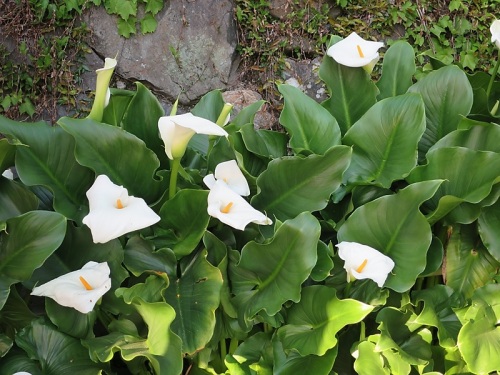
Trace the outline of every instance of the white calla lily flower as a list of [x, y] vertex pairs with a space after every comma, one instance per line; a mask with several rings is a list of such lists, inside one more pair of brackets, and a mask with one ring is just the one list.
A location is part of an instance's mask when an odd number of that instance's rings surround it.
[[109, 103], [110, 95], [109, 85], [112, 75], [117, 64], [117, 60], [112, 58], [105, 58], [105, 62], [104, 67], [96, 70], [97, 77], [96, 84], [96, 88], [94, 102], [90, 113], [88, 117], [96, 121], [102, 121], [103, 112], [108, 103]]
[[89, 203], [90, 213], [82, 219], [83, 223], [89, 227], [91, 231], [94, 243], [105, 243], [122, 235], [133, 231], [145, 228], [154, 224], [161, 219], [146, 203], [142, 198], [137, 198], [133, 196], [129, 196], [126, 188], [116, 185], [106, 175], [99, 175], [90, 189], [86, 193]]
[[370, 73], [373, 67], [380, 58], [378, 51], [385, 44], [380, 42], [367, 41], [354, 32], [346, 38], [329, 47], [326, 54], [330, 56], [338, 63], [350, 67], [363, 67]]
[[395, 265], [393, 260], [379, 251], [371, 247], [361, 244], [353, 242], [346, 242], [344, 241], [335, 246], [339, 249], [338, 253], [339, 257], [345, 261], [344, 267], [347, 272], [347, 281], [349, 282], [353, 279], [370, 279], [377, 283], [378, 287], [383, 287], [388, 275], [393, 269]]
[[228, 136], [228, 134], [222, 127], [211, 121], [194, 115], [190, 113], [171, 116], [164, 116], [159, 119], [158, 124], [160, 135], [165, 145], [165, 151], [168, 157], [172, 160], [183, 156], [187, 147], [187, 145], [194, 134], [201, 134], [221, 136]]
[[230, 160], [228, 161], [219, 163], [216, 167], [214, 174], [210, 174], [204, 177], [203, 181], [208, 188], [210, 189], [214, 186], [216, 181], [222, 181], [226, 183], [231, 190], [242, 196], [246, 196], [250, 195], [250, 189], [247, 181], [245, 177], [238, 166], [237, 162], [234, 160]]
[[45, 296], [53, 299], [60, 305], [73, 308], [80, 312], [85, 314], [92, 311], [98, 300], [111, 288], [110, 270], [107, 262], [99, 263], [90, 261], [79, 270], [68, 273], [39, 286], [35, 287], [30, 295], [41, 296]]
[[494, 20], [490, 27], [490, 31], [492, 35], [491, 40], [492, 43], [496, 43], [495, 44], [500, 50], [500, 20]]
[[2, 174], [2, 176], [8, 179], [13, 180], [14, 178], [13, 172], [9, 169], [5, 170]]
[[21, 372], [17, 372], [11, 375], [32, 375], [32, 374], [28, 372], [23, 371]]
[[210, 190], [208, 197], [208, 206], [207, 211], [209, 215], [218, 219], [222, 222], [236, 229], [243, 230], [251, 222], [262, 225], [272, 225], [272, 220], [259, 211], [254, 209], [245, 199], [229, 188], [225, 182], [217, 180]]

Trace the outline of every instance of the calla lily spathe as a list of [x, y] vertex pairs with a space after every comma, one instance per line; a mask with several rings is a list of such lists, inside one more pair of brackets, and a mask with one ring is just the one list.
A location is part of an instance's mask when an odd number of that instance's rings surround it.
[[339, 257], [345, 261], [344, 267], [347, 273], [347, 281], [349, 282], [353, 279], [370, 279], [377, 283], [382, 288], [389, 274], [396, 265], [392, 259], [373, 248], [365, 245], [353, 242], [342, 242], [335, 246], [339, 249], [338, 253]]
[[116, 185], [105, 175], [99, 175], [90, 189], [86, 192], [89, 203], [90, 213], [82, 219], [83, 223], [89, 227], [91, 231], [94, 243], [105, 243], [122, 235], [133, 231], [145, 228], [154, 224], [161, 219], [146, 203], [142, 198], [137, 198], [133, 196], [129, 196], [126, 188]]
[[85, 314], [92, 311], [98, 300], [111, 288], [110, 269], [106, 262], [100, 263], [90, 261], [79, 270], [68, 273], [39, 286], [35, 287], [30, 295], [41, 296], [45, 296], [53, 299], [60, 305], [73, 308], [80, 312]]
[[103, 112], [109, 101], [110, 95], [109, 85], [112, 75], [117, 64], [117, 60], [112, 58], [105, 58], [105, 62], [104, 67], [96, 70], [97, 75], [95, 96], [92, 108], [90, 113], [88, 117], [96, 121], [102, 121]]
[[187, 145], [194, 134], [201, 134], [221, 136], [228, 136], [228, 134], [222, 127], [211, 121], [194, 115], [190, 113], [171, 116], [164, 116], [159, 119], [158, 124], [160, 135], [165, 145], [165, 151], [168, 157], [172, 160], [183, 156], [187, 147]]
[[2, 176], [8, 179], [13, 180], [14, 178], [13, 172], [9, 169], [5, 170], [2, 174]]
[[354, 32], [346, 38], [336, 43], [327, 49], [327, 55], [331, 56], [337, 63], [350, 67], [363, 67], [370, 72], [375, 64], [379, 59], [379, 55], [378, 50], [385, 45], [381, 42], [367, 41]]
[[500, 20], [494, 20], [490, 27], [490, 31], [492, 35], [491, 40], [492, 43], [496, 43], [495, 44], [500, 50]]
[[214, 186], [216, 181], [222, 181], [226, 183], [231, 190], [242, 196], [246, 196], [250, 195], [250, 189], [247, 181], [245, 177], [238, 166], [237, 162], [234, 160], [230, 160], [228, 161], [219, 163], [216, 167], [214, 174], [210, 174], [204, 177], [203, 181], [208, 188], [210, 189]]
[[221, 181], [216, 181], [210, 190], [208, 197], [208, 206], [207, 210], [209, 215], [218, 219], [222, 222], [236, 229], [243, 230], [251, 222], [262, 225], [268, 225], [272, 224], [272, 220], [262, 213], [254, 209], [245, 199], [229, 188], [225, 182]]

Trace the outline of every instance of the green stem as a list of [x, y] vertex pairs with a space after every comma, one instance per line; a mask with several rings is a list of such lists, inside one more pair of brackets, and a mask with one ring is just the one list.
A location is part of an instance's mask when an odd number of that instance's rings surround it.
[[220, 342], [220, 350], [221, 362], [224, 363], [224, 360], [227, 354], [227, 348], [225, 339], [221, 339]]
[[174, 158], [171, 163], [171, 171], [169, 189], [169, 199], [172, 199], [176, 192], [177, 188], [177, 179], [178, 173], [180, 166], [180, 158]]
[[489, 101], [492, 88], [494, 82], [497, 74], [500, 67], [500, 58], [497, 57], [497, 61], [495, 66], [491, 77], [488, 85], [486, 93], [487, 99]]
[[364, 321], [361, 321], [360, 324], [360, 333], [359, 340], [360, 342], [364, 340], [366, 336], [366, 329]]
[[232, 338], [230, 341], [229, 350], [229, 354], [233, 355], [238, 347], [239, 341], [236, 339]]

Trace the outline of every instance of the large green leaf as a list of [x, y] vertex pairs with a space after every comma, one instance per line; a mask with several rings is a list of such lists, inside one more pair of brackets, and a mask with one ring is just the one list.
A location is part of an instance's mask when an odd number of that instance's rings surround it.
[[480, 242], [475, 225], [463, 225], [454, 227], [448, 242], [446, 257], [446, 272], [445, 276], [446, 284], [454, 290], [463, 294], [466, 298], [471, 297], [476, 289], [492, 281], [492, 276], [496, 271], [500, 265], [488, 252]]
[[[319, 76], [325, 83], [328, 88], [331, 97], [321, 104], [336, 118], [343, 135], [372, 105], [376, 104], [376, 97], [378, 94], [378, 89], [368, 73], [362, 68], [353, 68], [341, 65], [336, 62], [329, 56], [325, 56], [320, 67]], [[330, 45], [339, 40], [337, 36], [330, 41]]]
[[194, 257], [182, 270], [180, 275], [176, 278], [173, 276], [170, 284], [165, 293], [165, 299], [175, 310], [176, 314], [176, 318], [173, 322], [171, 328], [182, 340], [182, 352], [192, 354], [201, 349], [209, 342], [212, 336], [215, 325], [215, 311], [220, 303], [220, 293], [223, 282], [220, 270], [209, 263], [206, 258], [207, 254], [206, 250], [203, 250]]
[[12, 217], [18, 216], [27, 212], [37, 209], [39, 203], [37, 197], [23, 185], [5, 178], [0, 178], [0, 221], [4, 221]]
[[418, 291], [413, 295], [416, 302], [423, 302], [424, 306], [421, 312], [414, 321], [419, 324], [437, 327], [440, 346], [445, 347], [453, 347], [456, 345], [458, 333], [462, 325], [452, 308], [462, 307], [460, 305], [461, 301], [451, 288], [444, 285], [437, 285], [430, 289], [425, 289]]
[[500, 327], [498, 327], [498, 318], [495, 314], [491, 306], [485, 304], [478, 309], [476, 316], [465, 324], [458, 334], [458, 347], [465, 361], [472, 372], [476, 374], [487, 374], [500, 369]]
[[248, 338], [231, 354], [227, 355], [225, 359], [225, 363], [231, 375], [251, 375], [255, 374], [264, 375], [269, 375], [273, 374], [272, 368], [273, 362], [273, 348], [271, 340], [271, 336], [269, 333], [259, 332]]
[[41, 185], [48, 187], [54, 194], [54, 209], [71, 219], [80, 220], [87, 212], [87, 202], [85, 194], [92, 183], [94, 178], [92, 171], [78, 164], [73, 155], [75, 144], [74, 139], [58, 127], [51, 127], [44, 122], [30, 123], [19, 123], [0, 116], [0, 132], [8, 135], [17, 146], [16, 157], [16, 168], [22, 182], [28, 186]]
[[424, 107], [421, 97], [415, 94], [406, 94], [395, 97], [384, 99], [373, 106], [348, 130], [343, 139], [343, 143], [353, 147], [352, 161], [344, 176], [344, 181], [351, 183], [372, 183], [388, 188], [394, 180], [399, 180], [407, 176], [417, 163], [417, 145], [425, 129], [425, 118]]
[[405, 313], [391, 307], [385, 307], [378, 314], [376, 320], [379, 324], [378, 328], [381, 333], [380, 337], [376, 345], [376, 351], [382, 352], [390, 350], [395, 351], [403, 358], [405, 362], [412, 364], [426, 364], [431, 358], [431, 347], [427, 341], [423, 330], [418, 330], [421, 326], [412, 322], [414, 317], [411, 311]]
[[64, 334], [58, 331], [51, 325], [40, 320], [34, 320], [31, 325], [19, 332], [16, 338], [17, 345], [26, 351], [30, 357], [39, 361], [44, 374], [64, 374], [87, 375], [99, 375], [106, 366], [102, 364], [98, 364], [92, 361], [89, 357], [88, 351], [81, 345], [80, 340]]
[[376, 346], [374, 342], [368, 341], [364, 341], [359, 344], [357, 348], [358, 352], [358, 356], [354, 363], [354, 368], [357, 374], [362, 375], [372, 375], [376, 374], [381, 375], [391, 375], [390, 370], [384, 366], [384, 359], [382, 355], [376, 351]]
[[477, 218], [480, 206], [476, 206], [478, 211], [474, 214], [464, 213], [458, 210], [451, 212], [464, 202], [476, 204], [488, 196], [500, 175], [500, 154], [489, 152], [477, 151], [459, 147], [436, 149], [427, 155], [428, 163], [413, 170], [406, 180], [411, 183], [435, 179], [441, 179], [445, 180], [436, 193], [424, 206], [428, 212], [433, 211], [428, 220], [433, 223], [448, 215], [451, 222], [469, 223]]
[[500, 201], [497, 201], [494, 205], [487, 207], [483, 208], [481, 213], [478, 219], [478, 228], [481, 239], [483, 243], [488, 250], [491, 255], [500, 263], [500, 238], [498, 228], [500, 228]]
[[311, 155], [305, 158], [299, 156], [276, 159], [270, 162], [266, 171], [261, 174], [257, 180], [257, 184], [260, 190], [258, 194], [252, 198], [251, 202], [254, 207], [266, 211], [268, 215], [274, 215], [281, 220], [292, 218], [304, 211], [312, 212], [323, 209], [327, 205], [330, 195], [340, 186], [343, 174], [350, 162], [351, 148], [343, 145], [333, 147], [323, 155]]
[[378, 96], [378, 100], [399, 95], [404, 94], [412, 84], [412, 80], [416, 70], [415, 61], [415, 53], [413, 48], [408, 42], [400, 40], [391, 45], [385, 53], [383, 59], [382, 72], [380, 80], [377, 82], [377, 86], [380, 91]]
[[249, 151], [259, 156], [269, 158], [271, 159], [281, 157], [286, 155], [288, 138], [285, 133], [262, 129], [258, 130], [254, 128], [253, 124], [249, 123], [241, 126], [239, 133], [241, 133], [244, 144]]
[[500, 145], [497, 141], [500, 137], [500, 125], [492, 123], [485, 123], [463, 118], [459, 125], [460, 129], [453, 131], [442, 138], [433, 146], [429, 149], [429, 153], [438, 148], [462, 147], [474, 150], [483, 151], [500, 152]]
[[162, 245], [171, 248], [179, 259], [180, 258], [192, 252], [199, 243], [205, 232], [209, 222], [209, 216], [207, 210], [207, 203], [208, 191], [204, 190], [195, 190], [185, 189], [180, 191], [171, 199], [164, 203], [160, 211], [161, 221], [157, 224], [161, 231], [167, 231], [165, 241]]
[[362, 243], [380, 251], [392, 259], [395, 263], [395, 267], [388, 277], [385, 286], [399, 292], [404, 292], [411, 288], [419, 274], [425, 269], [427, 253], [432, 240], [432, 233], [428, 222], [419, 210], [419, 206], [434, 195], [442, 181], [435, 180], [412, 184], [394, 195], [381, 197], [362, 206], [355, 210], [340, 229], [338, 233], [338, 240]]
[[277, 230], [274, 236], [268, 243], [260, 244], [253, 242], [249, 242], [243, 247], [239, 263], [234, 267], [230, 269], [230, 277], [235, 298], [234, 302], [238, 309], [240, 319], [243, 323], [263, 309], [267, 315], [274, 316], [281, 308], [282, 304], [289, 300], [296, 302], [300, 301], [301, 285], [309, 276], [317, 261], [317, 249], [320, 232], [320, 226], [318, 222], [310, 213], [304, 212], [295, 218], [284, 222]]
[[286, 325], [278, 329], [278, 337], [283, 344], [285, 350], [295, 350], [303, 356], [312, 354], [320, 356], [337, 345], [337, 339], [336, 335], [340, 330], [349, 325], [360, 322], [372, 311], [373, 307], [353, 299], [339, 300], [336, 296], [336, 290], [326, 286], [317, 285], [303, 288], [300, 302], [290, 308], [287, 315]]
[[66, 227], [66, 221], [63, 216], [55, 212], [37, 211], [33, 211], [6, 221], [6, 233], [0, 233], [0, 308], [3, 306], [8, 296], [10, 285], [16, 282], [24, 281], [30, 278], [34, 270], [42, 265], [45, 261], [59, 246], [64, 238]]
[[123, 129], [143, 140], [148, 148], [152, 150], [157, 156], [162, 158], [166, 164], [167, 158], [164, 149], [162, 140], [159, 136], [158, 123], [159, 118], [165, 114], [163, 109], [157, 98], [141, 83], [136, 82], [137, 90], [135, 94], [129, 103], [121, 123]]
[[419, 157], [423, 158], [431, 146], [447, 134], [456, 129], [461, 117], [468, 114], [472, 106], [473, 96], [470, 84], [464, 72], [456, 66], [447, 66], [430, 73], [409, 88], [409, 92], [421, 93], [425, 106], [425, 110], [427, 122], [427, 128], [419, 144]]
[[[8, 168], [14, 166], [15, 159], [15, 155], [16, 147], [13, 145], [9, 143], [7, 139], [0, 139], [0, 174]], [[2, 119], [0, 116], [0, 120]]]
[[156, 155], [137, 137], [117, 127], [106, 124], [96, 122], [90, 119], [72, 119], [64, 116], [58, 123], [69, 133], [74, 136], [76, 143], [75, 155], [79, 163], [93, 169], [97, 175], [103, 174], [108, 176], [115, 184], [122, 185], [127, 188], [130, 194], [144, 199], [149, 203], [156, 201], [165, 189], [165, 184], [154, 178], [156, 171], [159, 166], [159, 161]]
[[153, 244], [139, 236], [133, 236], [127, 243], [124, 250], [124, 265], [136, 276], [138, 276], [145, 272], [160, 274], [174, 274], [176, 267], [176, 259], [175, 255], [171, 249], [165, 248], [155, 251]]
[[105, 123], [116, 126], [120, 126], [122, 119], [129, 104], [135, 94], [133, 91], [121, 89], [110, 88], [111, 96], [108, 104], [105, 108], [103, 114], [102, 122]]
[[337, 355], [338, 350], [337, 347], [327, 351], [324, 355], [320, 356], [313, 355], [303, 356], [294, 351], [287, 352], [286, 354], [280, 341], [274, 339], [273, 346], [273, 354], [274, 360], [273, 375], [295, 375], [304, 373], [304, 369], [307, 369], [307, 373], [317, 375], [330, 375], [332, 367]]
[[341, 136], [339, 127], [335, 118], [323, 107], [318, 103], [296, 87], [289, 85], [280, 85], [278, 88], [284, 99], [284, 107], [280, 116], [280, 122], [291, 136], [290, 141], [290, 146], [296, 154], [304, 152], [308, 153], [323, 154], [332, 146], [339, 145]]

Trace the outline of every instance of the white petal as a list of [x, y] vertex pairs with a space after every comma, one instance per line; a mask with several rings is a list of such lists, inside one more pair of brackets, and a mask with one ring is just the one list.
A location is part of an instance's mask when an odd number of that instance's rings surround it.
[[115, 68], [117, 64], [117, 60], [112, 58], [105, 58], [105, 62], [104, 67], [96, 70], [96, 74], [97, 73], [107, 70], [113, 69]]
[[[378, 50], [385, 45], [381, 42], [366, 41], [357, 34], [353, 32], [346, 38], [334, 44], [327, 50], [327, 54], [340, 64], [351, 67], [362, 67], [368, 65], [374, 61], [377, 61], [379, 57]], [[358, 49], [358, 45], [362, 52], [363, 57], [361, 57]]]
[[[111, 287], [111, 279], [109, 278], [110, 270], [106, 262], [98, 263], [91, 261], [86, 264], [79, 270], [68, 273], [39, 286], [35, 287], [31, 293], [32, 295], [41, 296], [45, 296], [53, 299], [60, 305], [74, 308], [82, 313], [87, 313], [93, 310], [96, 303]], [[82, 277], [92, 286], [93, 290], [87, 290], [79, 278]]]
[[[272, 220], [265, 215], [255, 209], [243, 198], [232, 190], [222, 181], [217, 181], [210, 191], [208, 198], [208, 206], [207, 210], [210, 215], [217, 218], [222, 222], [236, 229], [243, 230], [251, 222], [263, 225], [268, 225], [272, 224]], [[222, 208], [226, 207], [229, 204], [233, 204], [232, 205], [228, 213], [221, 212]]]
[[496, 44], [497, 48], [500, 48], [500, 20], [494, 20], [490, 27], [490, 31], [492, 35], [491, 40], [491, 42]]
[[211, 189], [215, 184], [216, 180], [214, 174], [208, 174], [210, 175], [206, 175], [203, 179], [203, 181], [208, 188]]
[[[371, 279], [377, 283], [379, 287], [382, 287], [386, 280], [389, 274], [395, 266], [394, 261], [390, 258], [377, 250], [365, 245], [353, 242], [346, 242], [344, 241], [335, 246], [339, 249], [338, 253], [339, 257], [345, 261], [344, 267], [348, 275], [348, 281], [350, 277], [357, 279]], [[357, 272], [357, 270], [364, 261], [367, 260], [361, 272]]]
[[[93, 186], [88, 190], [87, 194], [90, 210], [88, 215], [83, 218], [82, 222], [90, 228], [94, 243], [105, 243], [120, 236], [133, 231], [142, 229], [152, 225], [159, 221], [160, 217], [150, 208], [142, 198], [137, 198], [132, 196], [128, 196], [126, 189], [111, 182], [108, 177], [104, 175], [99, 175]], [[118, 199], [123, 204], [123, 208], [118, 208], [117, 203]]]
[[8, 179], [13, 180], [14, 176], [12, 171], [9, 169], [5, 170], [2, 174], [2, 176]]
[[246, 196], [250, 195], [250, 191], [248, 183], [245, 177], [238, 166], [237, 162], [234, 160], [230, 160], [218, 164], [215, 169], [215, 178], [218, 180], [222, 180], [234, 191], [238, 194], [242, 196]]

